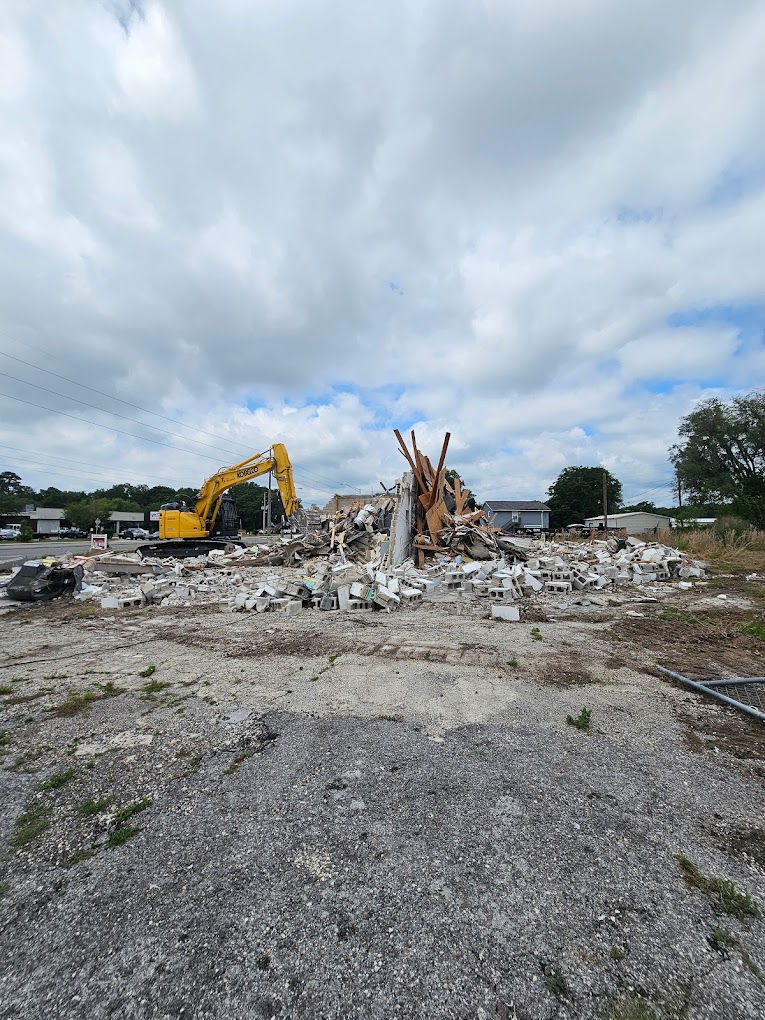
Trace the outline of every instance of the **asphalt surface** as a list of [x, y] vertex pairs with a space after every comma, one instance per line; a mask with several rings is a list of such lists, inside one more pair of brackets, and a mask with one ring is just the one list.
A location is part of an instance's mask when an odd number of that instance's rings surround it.
[[[0, 542], [0, 563], [19, 562], [49, 555], [64, 555], [70, 552], [74, 553], [83, 552], [90, 549], [90, 539], [84, 540], [59, 540], [19, 543], [14, 541]], [[134, 541], [121, 540], [112, 542], [111, 547], [120, 550], [130, 550], [136, 548], [139, 543]]]
[[[684, 887], [674, 855], [694, 842], [695, 812], [734, 793], [726, 774], [716, 774], [706, 791], [695, 790], [690, 773], [668, 757], [651, 767], [616, 741], [521, 728], [465, 727], [436, 744], [410, 727], [384, 720], [324, 719], [275, 714], [239, 727], [239, 742], [206, 754], [198, 770], [153, 794], [152, 805], [133, 820], [140, 829], [130, 842], [66, 869], [39, 870], [6, 899], [0, 943], [5, 966], [2, 1018], [209, 1018], [239, 1020], [276, 1016], [322, 1018], [513, 1018], [607, 1017], [620, 993], [643, 988], [661, 1010], [641, 1017], [747, 1018], [764, 1015], [765, 991], [754, 978], [729, 982], [730, 969], [705, 939], [719, 920], [705, 897]], [[618, 788], [626, 771], [641, 776], [624, 804]], [[227, 772], [243, 747], [255, 752], [234, 772]], [[624, 949], [625, 959], [613, 959], [612, 947]]]

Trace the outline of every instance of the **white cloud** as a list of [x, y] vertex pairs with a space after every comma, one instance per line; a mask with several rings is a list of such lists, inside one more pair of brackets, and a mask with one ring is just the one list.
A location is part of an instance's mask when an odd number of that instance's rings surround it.
[[[567, 463], [606, 463], [633, 494], [669, 477], [666, 454], [679, 420], [712, 383], [723, 398], [765, 380], [762, 326], [765, 293], [760, 256], [765, 220], [764, 106], [765, 12], [757, 0], [731, 6], [697, 0], [633, 5], [433, 0], [391, 4], [227, 3], [110, 0], [53, 5], [39, 1], [7, 8], [0, 55], [0, 349], [203, 430], [198, 434], [0, 357], [0, 370], [61, 392], [61, 397], [0, 377], [0, 391], [136, 433], [140, 427], [71, 401], [71, 397], [149, 421], [161, 431], [142, 433], [211, 458], [168, 450], [0, 397], [0, 442], [94, 463], [117, 482], [128, 471], [194, 484], [218, 465], [283, 439], [298, 466], [305, 496], [392, 480], [404, 466], [390, 429], [414, 425], [421, 443], [436, 457], [444, 431], [453, 433], [449, 460], [482, 495], [539, 497]], [[46, 473], [25, 453], [24, 474], [36, 485]], [[694, 308], [731, 311], [694, 320]], [[169, 433], [217, 446], [207, 451]]]

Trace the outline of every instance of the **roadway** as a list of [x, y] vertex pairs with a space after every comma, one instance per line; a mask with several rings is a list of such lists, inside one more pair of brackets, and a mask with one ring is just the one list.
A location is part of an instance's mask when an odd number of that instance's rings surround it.
[[[6, 541], [0, 542], [0, 563], [9, 564], [16, 564], [29, 559], [36, 559], [51, 555], [62, 556], [69, 552], [75, 553], [90, 550], [90, 539], [66, 540], [59, 539], [47, 541], [37, 541], [22, 543], [15, 541]], [[124, 540], [116, 540], [111, 543], [110, 548], [122, 551], [130, 551], [136, 548], [140, 543], [136, 541]]]
[[[90, 538], [81, 540], [56, 540], [21, 543], [14, 541], [0, 541], [0, 565], [10, 566], [19, 565], [26, 560], [36, 559], [51, 555], [62, 556], [69, 552], [80, 553], [90, 549]], [[132, 551], [142, 544], [147, 544], [150, 540], [111, 540], [109, 548], [116, 551]], [[243, 540], [249, 545], [257, 545], [270, 544], [279, 540], [279, 536], [259, 536], [248, 536]]]

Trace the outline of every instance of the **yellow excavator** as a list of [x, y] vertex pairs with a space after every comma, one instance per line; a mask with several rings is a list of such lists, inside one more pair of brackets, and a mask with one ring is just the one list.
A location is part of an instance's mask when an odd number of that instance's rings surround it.
[[256, 454], [237, 464], [222, 469], [204, 481], [193, 507], [181, 502], [164, 503], [160, 509], [159, 531], [160, 543], [139, 547], [138, 552], [143, 556], [165, 556], [186, 557], [199, 555], [214, 549], [228, 550], [243, 543], [238, 538], [239, 519], [234, 498], [226, 493], [232, 488], [268, 472], [274, 473], [287, 518], [291, 518], [299, 505], [295, 490], [292, 468], [285, 445], [275, 443], [270, 450]]

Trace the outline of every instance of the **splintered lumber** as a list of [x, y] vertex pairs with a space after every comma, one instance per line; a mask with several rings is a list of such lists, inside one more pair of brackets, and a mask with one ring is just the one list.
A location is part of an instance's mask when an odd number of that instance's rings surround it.
[[435, 484], [432, 491], [430, 504], [428, 510], [435, 504], [437, 498], [442, 495], [443, 486], [443, 482], [441, 477], [441, 473], [443, 469], [446, 453], [450, 438], [450, 433], [446, 432], [437, 468], [435, 474]]

